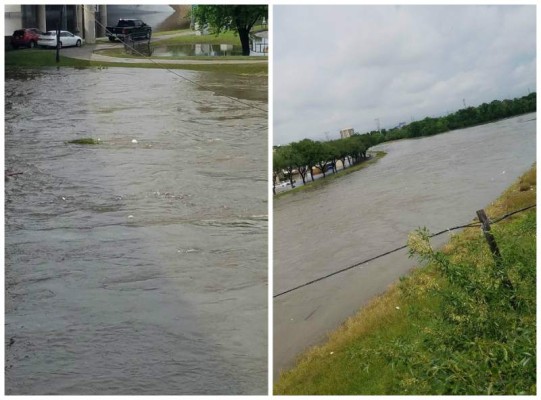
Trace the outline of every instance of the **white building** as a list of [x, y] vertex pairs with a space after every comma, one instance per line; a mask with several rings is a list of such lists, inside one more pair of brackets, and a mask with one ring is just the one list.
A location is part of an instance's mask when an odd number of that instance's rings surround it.
[[340, 135], [342, 139], [352, 136], [354, 133], [354, 132], [353, 128], [347, 128], [345, 129], [341, 129], [340, 131]]

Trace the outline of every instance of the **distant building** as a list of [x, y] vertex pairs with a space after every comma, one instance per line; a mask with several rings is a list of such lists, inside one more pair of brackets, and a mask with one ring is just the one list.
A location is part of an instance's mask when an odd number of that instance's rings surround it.
[[344, 129], [340, 130], [340, 135], [342, 139], [352, 136], [354, 133], [354, 132], [353, 128], [346, 128], [348, 129]]

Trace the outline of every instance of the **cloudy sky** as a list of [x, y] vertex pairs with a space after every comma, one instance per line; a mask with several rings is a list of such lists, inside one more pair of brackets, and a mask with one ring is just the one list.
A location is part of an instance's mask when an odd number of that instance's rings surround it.
[[306, 138], [321, 140], [339, 138], [339, 129], [350, 127], [361, 133], [377, 129], [378, 119], [380, 127], [389, 129], [403, 122], [446, 114], [467, 106], [474, 106], [497, 99], [520, 97], [536, 90], [536, 6], [431, 6], [425, 5], [379, 6], [357, 5], [335, 6], [274, 6], [273, 47], [274, 144], [284, 144]]

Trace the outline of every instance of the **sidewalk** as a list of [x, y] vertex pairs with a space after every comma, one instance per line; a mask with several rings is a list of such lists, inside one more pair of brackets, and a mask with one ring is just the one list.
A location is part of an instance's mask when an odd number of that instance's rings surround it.
[[[65, 48], [61, 49], [61, 54], [67, 57], [78, 59], [103, 62], [122, 63], [150, 63], [167, 65], [176, 64], [206, 64], [210, 63], [219, 64], [258, 64], [267, 63], [267, 60], [252, 59], [242, 60], [221, 60], [217, 58], [213, 58], [208, 60], [189, 60], [146, 58], [129, 58], [113, 57], [99, 54], [100, 50], [116, 48], [122, 48], [123, 45], [119, 43], [98, 43], [96, 44], [86, 44], [80, 47]], [[158, 42], [160, 40], [153, 40], [152, 43]], [[161, 40], [166, 37], [160, 37]]]

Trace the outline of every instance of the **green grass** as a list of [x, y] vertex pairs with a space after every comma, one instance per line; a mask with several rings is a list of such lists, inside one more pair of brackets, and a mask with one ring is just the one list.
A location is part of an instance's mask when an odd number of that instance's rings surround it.
[[133, 63], [111, 62], [105, 62], [82, 60], [67, 57], [60, 55], [60, 62], [56, 63], [54, 51], [50, 51], [39, 49], [25, 49], [25, 50], [5, 52], [5, 65], [7, 68], [11, 67], [22, 68], [57, 67], [72, 67], [77, 68], [100, 67], [151, 68], [164, 69], [174, 69], [225, 73], [245, 75], [245, 74], [268, 75], [267, 63], [249, 64], [221, 64], [217, 63], [199, 64], [169, 64], [165, 65], [150, 63]]
[[91, 62], [84, 60], [74, 59], [66, 57], [61, 54], [59, 63], [56, 63], [56, 52], [53, 50], [31, 49], [5, 52], [5, 67], [38, 67], [49, 66], [72, 67], [87, 67], [94, 66]]
[[151, 33], [153, 38], [158, 38], [162, 36], [175, 35], [181, 34], [188, 35], [194, 35], [194, 31], [188, 28], [186, 29], [180, 29], [167, 31], [155, 32]]
[[[312, 349], [300, 357], [295, 368], [282, 373], [274, 388], [275, 394], [322, 394], [451, 395], [536, 394], [536, 212], [534, 208], [493, 225], [492, 229], [503, 257], [500, 267], [496, 267], [480, 228], [469, 228], [458, 234], [440, 251], [432, 250], [420, 231], [410, 237], [411, 252], [421, 259], [423, 266], [399, 281], [383, 295], [378, 297], [329, 336], [328, 342]], [[534, 167], [485, 210], [491, 219], [513, 210], [535, 203], [536, 171]]]
[[[168, 38], [161, 39], [153, 44], [162, 46], [169, 45], [192, 44], [223, 44], [240, 45], [240, 40], [238, 36], [235, 32], [231, 31], [227, 31], [219, 34], [219, 35], [210, 34], [206, 35], [195, 35], [195, 33], [191, 35], [186, 34]], [[160, 35], [152, 35], [159, 38]], [[168, 33], [171, 34], [172, 32]]]
[[[238, 61], [268, 61], [268, 57], [264, 56], [251, 57], [241, 56], [222, 56], [218, 57], [210, 56], [181, 56], [177, 57], [161, 56], [163, 57], [156, 56], [152, 56], [149, 58], [156, 60], [191, 60], [206, 61], [216, 63], [233, 60]], [[124, 48], [118, 48], [104, 49], [96, 52], [106, 56], [124, 58], [136, 58], [136, 59], [144, 57], [140, 55], [126, 53]], [[162, 47], [160, 43], [152, 45], [155, 47]]]
[[336, 173], [328, 172], [325, 178], [320, 178], [312, 182], [311, 183], [309, 173], [306, 179], [306, 185], [298, 186], [283, 192], [278, 193], [272, 198], [278, 200], [296, 193], [315, 190], [329, 184], [335, 180], [349, 174], [363, 169], [373, 164], [386, 155], [386, 153], [382, 151], [377, 151], [374, 157], [361, 163], [345, 169], [346, 170], [341, 170]]

